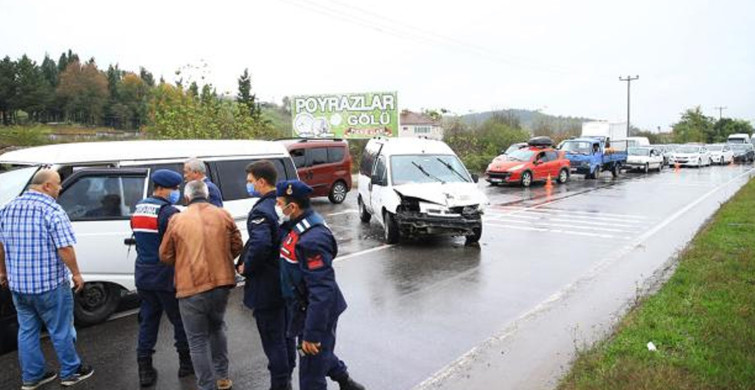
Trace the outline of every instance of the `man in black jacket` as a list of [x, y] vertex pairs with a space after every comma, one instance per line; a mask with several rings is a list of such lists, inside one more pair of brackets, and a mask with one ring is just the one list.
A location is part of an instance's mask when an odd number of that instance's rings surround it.
[[275, 209], [277, 172], [274, 165], [268, 161], [259, 161], [249, 165], [246, 169], [247, 175], [247, 191], [251, 197], [260, 197], [248, 215], [247, 226], [249, 237], [237, 267], [238, 272], [246, 278], [244, 304], [253, 311], [264, 350], [269, 362], [268, 368], [271, 373], [271, 390], [291, 390], [291, 377], [295, 364], [295, 340], [286, 336], [288, 317], [285, 301], [283, 300], [280, 283], [279, 258], [280, 240], [278, 216]]

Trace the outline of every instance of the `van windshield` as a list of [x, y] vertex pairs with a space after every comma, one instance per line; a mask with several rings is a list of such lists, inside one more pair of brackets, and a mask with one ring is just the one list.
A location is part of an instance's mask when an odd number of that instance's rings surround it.
[[6, 204], [22, 193], [25, 188], [39, 168], [40, 167], [26, 167], [0, 173], [0, 207]]
[[566, 141], [562, 146], [561, 150], [568, 152], [580, 154], [592, 154], [592, 143], [584, 141]]
[[465, 167], [456, 156], [448, 155], [426, 155], [397, 155], [391, 157], [391, 172], [392, 182], [394, 186], [411, 183], [452, 182], [472, 182]]
[[644, 148], [634, 147], [632, 147], [628, 149], [628, 154], [634, 156], [649, 156], [650, 152], [650, 149]]

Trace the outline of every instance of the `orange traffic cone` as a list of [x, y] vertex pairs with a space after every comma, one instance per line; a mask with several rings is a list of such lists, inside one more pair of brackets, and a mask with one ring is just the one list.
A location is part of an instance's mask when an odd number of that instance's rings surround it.
[[546, 184], [545, 185], [545, 189], [547, 190], [551, 190], [553, 187], [552, 179], [550, 173], [547, 178]]
[[679, 171], [680, 173], [680, 164], [677, 162], [675, 162], [675, 165], [674, 172], [678, 173]]

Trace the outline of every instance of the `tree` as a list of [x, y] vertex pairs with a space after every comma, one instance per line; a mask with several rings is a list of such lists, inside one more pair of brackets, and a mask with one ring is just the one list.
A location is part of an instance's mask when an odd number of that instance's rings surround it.
[[46, 54], [44, 59], [40, 67], [41, 69], [42, 75], [47, 84], [46, 89], [46, 94], [45, 107], [43, 117], [43, 121], [45, 122], [53, 120], [58, 120], [62, 114], [61, 106], [59, 105], [54, 93], [58, 83], [58, 64]]
[[136, 129], [146, 123], [147, 119], [147, 101], [150, 88], [141, 77], [133, 73], [128, 72], [123, 76], [118, 89], [119, 103], [125, 106], [127, 114], [126, 119], [130, 127]]
[[686, 110], [682, 115], [680, 121], [672, 125], [675, 143], [697, 142], [706, 143], [712, 142], [715, 137], [713, 126], [713, 118], [706, 116], [702, 113], [701, 107], [699, 106]]
[[192, 82], [188, 90], [188, 94], [196, 98], [199, 96], [199, 90], [198, 86], [196, 82]]
[[155, 80], [153, 74], [145, 69], [144, 67], [140, 67], [140, 71], [139, 76], [144, 82], [147, 86], [151, 88], [155, 86]]
[[252, 118], [259, 119], [261, 118], [261, 109], [259, 105], [256, 101], [256, 96], [251, 93], [251, 76], [250, 76], [247, 68], [238, 80], [238, 92], [236, 100], [239, 103], [247, 107]]
[[24, 54], [19, 60], [16, 67], [17, 81], [17, 87], [16, 102], [17, 108], [26, 112], [32, 120], [39, 120], [41, 113], [45, 110], [48, 100], [52, 96], [51, 92], [52, 90], [43, 75], [41, 70], [36, 63]]
[[66, 100], [66, 110], [68, 118], [82, 123], [91, 124], [95, 124], [99, 122], [102, 116], [103, 108], [107, 102], [109, 97], [107, 77], [98, 70], [95, 63], [91, 62], [83, 66], [77, 61], [70, 63], [64, 72], [60, 74], [60, 81], [56, 93]]
[[751, 123], [745, 120], [726, 118], [722, 118], [715, 123], [714, 128], [715, 138], [712, 142], [725, 142], [731, 134], [744, 133], [750, 135], [753, 133], [753, 127]]
[[16, 63], [7, 56], [0, 62], [0, 114], [2, 117], [2, 123], [5, 125], [9, 125], [11, 121], [13, 112], [15, 108], [17, 88], [16, 69]]

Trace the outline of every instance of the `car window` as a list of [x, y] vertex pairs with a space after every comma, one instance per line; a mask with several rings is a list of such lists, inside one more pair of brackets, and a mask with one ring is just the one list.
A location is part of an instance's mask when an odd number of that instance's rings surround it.
[[344, 160], [345, 151], [345, 147], [337, 146], [339, 147], [329, 147], [328, 150], [328, 162], [333, 163], [339, 163]]
[[547, 152], [546, 153], [546, 161], [554, 161], [558, 160], [558, 153], [555, 151], [549, 151]]
[[[224, 201], [230, 201], [248, 198], [249, 196], [246, 189], [246, 167], [252, 162], [262, 160], [260, 159], [244, 159], [240, 160], [218, 161], [211, 162], [218, 174], [218, 180], [215, 184], [219, 187]], [[278, 177], [278, 181], [287, 180], [286, 172], [283, 160], [279, 159], [266, 159], [275, 165]]]
[[381, 145], [377, 143], [368, 143], [363, 152], [362, 159], [360, 165], [360, 174], [367, 176], [371, 176], [375, 159], [377, 155], [380, 150]]
[[136, 204], [143, 198], [146, 175], [138, 175], [120, 176], [112, 174], [93, 174], [78, 178], [74, 183], [68, 185], [60, 195], [58, 201], [72, 221], [93, 220], [111, 220], [128, 219], [134, 211]]
[[310, 148], [306, 150], [309, 155], [309, 159], [310, 165], [314, 166], [328, 163], [328, 153], [327, 148], [322, 147]]
[[294, 164], [297, 168], [303, 168], [307, 166], [306, 162], [306, 158], [305, 149], [294, 149], [290, 151], [290, 154], [293, 160]]
[[387, 165], [384, 156], [380, 156], [375, 167], [375, 171], [373, 176], [379, 178], [380, 182], [386, 184], [387, 178]]

